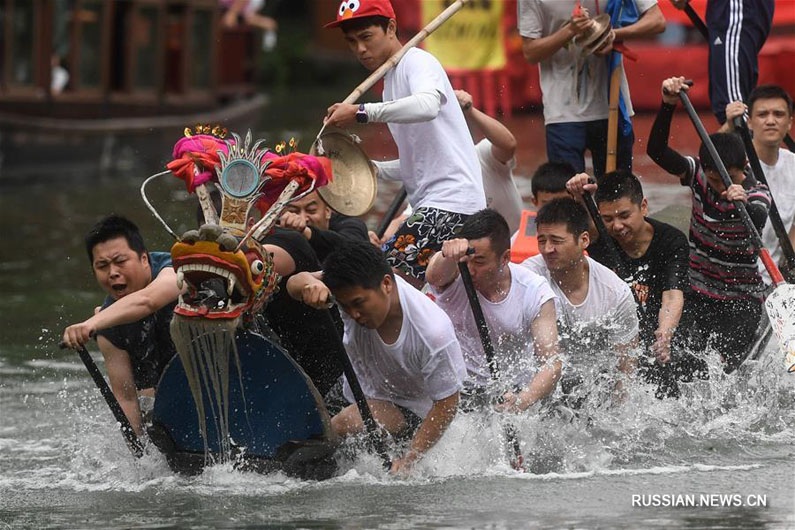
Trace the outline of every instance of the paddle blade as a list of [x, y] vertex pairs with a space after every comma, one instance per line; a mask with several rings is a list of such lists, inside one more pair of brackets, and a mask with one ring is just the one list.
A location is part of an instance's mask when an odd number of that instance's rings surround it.
[[779, 341], [780, 348], [785, 357], [786, 365], [790, 373], [795, 372], [795, 284], [780, 284], [766, 300], [765, 305], [773, 329]]

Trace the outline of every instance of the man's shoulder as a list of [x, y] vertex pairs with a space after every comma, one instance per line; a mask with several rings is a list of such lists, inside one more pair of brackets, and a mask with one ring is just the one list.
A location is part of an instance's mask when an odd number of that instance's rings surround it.
[[536, 288], [548, 282], [546, 278], [537, 272], [528, 267], [524, 266], [523, 264], [509, 263], [508, 265], [511, 272], [513, 281], [524, 287], [532, 288]]
[[681, 246], [688, 246], [688, 242], [687, 237], [684, 232], [672, 225], [652, 218], [645, 219], [651, 224], [654, 229], [654, 240], [667, 248], [677, 248]]
[[150, 265], [153, 278], [158, 276], [160, 272], [172, 266], [171, 256], [170, 252], [154, 251], [149, 252]]
[[782, 163], [783, 161], [783, 166], [787, 171], [793, 175], [795, 175], [795, 153], [785, 148], [779, 148], [779, 162]]
[[409, 324], [410, 332], [419, 335], [422, 341], [432, 349], [440, 347], [447, 343], [451, 339], [455, 339], [455, 334], [452, 323], [445, 311], [427, 296], [399, 278], [397, 284], [403, 311]]
[[538, 254], [529, 258], [528, 258], [521, 263], [520, 266], [529, 270], [530, 271], [543, 277], [547, 277], [549, 273], [542, 255]]
[[608, 292], [617, 297], [622, 297], [628, 294], [631, 296], [631, 289], [614, 271], [598, 262], [591, 257], [587, 257], [589, 265], [590, 274], [593, 284], [600, 286], [601, 290]]

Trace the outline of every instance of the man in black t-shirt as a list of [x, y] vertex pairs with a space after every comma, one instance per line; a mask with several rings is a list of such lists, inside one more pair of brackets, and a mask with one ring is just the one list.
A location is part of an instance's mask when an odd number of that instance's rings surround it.
[[332, 210], [320, 196], [318, 192], [314, 191], [306, 196], [287, 205], [279, 221], [282, 227], [293, 230], [301, 234], [309, 243], [316, 254], [321, 263], [331, 251], [339, 247], [345, 239], [365, 241], [369, 241], [368, 231], [364, 222], [357, 218], [346, 216]]
[[64, 331], [63, 340], [68, 346], [76, 349], [84, 346], [96, 334], [98, 347], [102, 353], [113, 393], [137, 434], [142, 434], [139, 396], [154, 397], [154, 388], [167, 364], [176, 351], [168, 330], [174, 307], [180, 293], [169, 253], [147, 251], [138, 228], [130, 221], [120, 216], [112, 215], [103, 219], [90, 230], [85, 239], [86, 250], [97, 282], [107, 295], [101, 310], [82, 322], [71, 325]]
[[326, 396], [342, 374], [342, 366], [338, 356], [345, 351], [339, 338], [342, 328], [342, 323], [336, 308], [329, 310], [316, 310], [289, 296], [286, 289], [286, 282], [289, 277], [299, 272], [320, 270], [320, 264], [314, 252], [307, 241], [298, 232], [277, 227], [263, 241], [266, 251], [276, 253], [277, 270], [282, 276], [278, 291], [264, 309], [264, 315], [270, 328], [278, 337], [281, 344], [292, 358], [303, 368], [322, 396]]
[[679, 392], [674, 377], [678, 363], [671, 363], [671, 342], [682, 315], [685, 292], [688, 288], [688, 241], [684, 233], [672, 226], [648, 217], [648, 204], [638, 178], [631, 173], [621, 171], [606, 174], [595, 184], [589, 184], [589, 176], [581, 173], [570, 180], [566, 187], [576, 196], [581, 196], [583, 190], [595, 192], [595, 199], [612, 241], [604, 241], [595, 234], [587, 251], [592, 258], [613, 269], [618, 269], [608, 245], [614, 245], [625, 269], [632, 275], [625, 279], [632, 287], [639, 309], [641, 341], [657, 361], [642, 363], [640, 368], [649, 382], [658, 384], [657, 397], [677, 396]]

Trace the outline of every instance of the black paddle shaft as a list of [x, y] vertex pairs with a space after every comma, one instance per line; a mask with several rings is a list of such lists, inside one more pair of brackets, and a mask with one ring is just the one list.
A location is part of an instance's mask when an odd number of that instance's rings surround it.
[[[107, 382], [88, 352], [85, 347], [80, 347], [77, 352], [86, 368], [110, 409], [115, 419], [120, 424], [120, 428], [130, 451], [135, 457], [139, 458], [143, 456], [143, 447], [132, 426]], [[62, 342], [59, 346], [63, 349], [67, 346]]]
[[[467, 295], [476, 325], [485, 354], [488, 366], [493, 380], [499, 380], [499, 370], [496, 363], [494, 350], [487, 324], [470, 274], [466, 263], [459, 262], [458, 267]], [[520, 444], [514, 428], [510, 425], [505, 425], [504, 429], [506, 438], [511, 445], [514, 455], [513, 466], [518, 469], [522, 467], [523, 459]], [[467, 253], [470, 254], [474, 253], [474, 249], [470, 248]]]
[[[795, 271], [795, 251], [789, 238], [788, 230], [785, 228], [775, 201], [771, 195], [771, 203], [769, 216], [771, 224], [782, 248], [782, 252], [787, 262], [789, 271]], [[769, 187], [768, 183], [757, 154], [755, 150], [749, 130], [744, 120], [740, 117], [736, 117], [734, 120], [735, 127], [739, 132], [745, 146], [746, 153], [749, 159], [753, 174], [756, 179]]]
[[404, 185], [399, 192], [395, 196], [387, 211], [378, 226], [376, 233], [379, 240], [383, 238], [386, 231], [389, 225], [396, 216], [407, 196], [407, 192]]
[[[701, 121], [688, 96], [685, 90], [680, 90], [679, 97], [699, 135], [700, 139], [706, 147], [727, 189], [733, 184], [730, 176], [725, 166]], [[753, 244], [759, 249], [763, 249], [764, 247], [760, 234], [749, 215], [743, 201], [738, 200], [733, 203], [748, 231]]]
[[497, 380], [499, 377], [499, 370], [496, 364], [494, 350], [489, 331], [471, 276], [465, 262], [458, 262], [458, 268], [465, 288], [484, 352], [486, 356], [487, 364], [493, 379]]

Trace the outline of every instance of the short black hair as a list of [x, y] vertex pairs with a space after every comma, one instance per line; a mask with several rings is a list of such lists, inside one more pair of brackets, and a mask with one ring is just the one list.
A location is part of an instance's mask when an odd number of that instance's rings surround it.
[[345, 20], [340, 23], [340, 27], [344, 33], [361, 31], [362, 30], [374, 26], [378, 26], [386, 33], [389, 24], [390, 18], [380, 15], [373, 15], [373, 16], [353, 18], [354, 19]]
[[495, 210], [487, 208], [477, 212], [466, 219], [456, 233], [456, 237], [463, 238], [469, 240], [487, 237], [489, 238], [491, 248], [498, 256], [502, 255], [504, 251], [510, 249], [511, 243], [510, 239], [511, 235], [510, 229], [506, 221], [502, 215]]
[[323, 281], [330, 290], [349, 287], [361, 287], [367, 289], [377, 289], [386, 274], [394, 278], [393, 272], [381, 250], [368, 242], [362, 241], [346, 240], [328, 255], [323, 262]]
[[756, 87], [750, 94], [748, 100], [749, 113], [753, 113], [753, 107], [755, 102], [760, 99], [781, 99], [785, 101], [790, 116], [792, 116], [793, 110], [793, 101], [789, 94], [780, 86], [770, 84]]
[[[739, 136], [735, 133], [716, 133], [709, 136], [710, 139], [727, 170], [732, 169], [737, 169], [744, 170], [747, 162], [744, 145]], [[717, 164], [712, 158], [705, 144], [702, 143], [699, 152], [699, 160], [703, 169], [717, 171]]]
[[535, 197], [539, 191], [554, 193], [565, 191], [567, 181], [577, 173], [575, 169], [569, 162], [546, 162], [537, 168], [531, 179], [531, 193]]
[[597, 203], [616, 201], [623, 198], [628, 198], [634, 204], [640, 206], [644, 197], [642, 186], [638, 177], [629, 171], [625, 170], [618, 170], [603, 175], [598, 181], [598, 187], [594, 197]]
[[539, 211], [536, 216], [536, 227], [546, 224], [565, 224], [568, 231], [576, 237], [589, 230], [589, 219], [588, 214], [584, 207], [572, 198], [557, 198], [544, 205]]
[[96, 245], [118, 237], [124, 237], [132, 250], [136, 252], [139, 257], [146, 251], [143, 239], [137, 226], [131, 221], [124, 217], [114, 214], [110, 214], [102, 219], [92, 227], [85, 237], [85, 246], [89, 260], [93, 264], [93, 250]]

